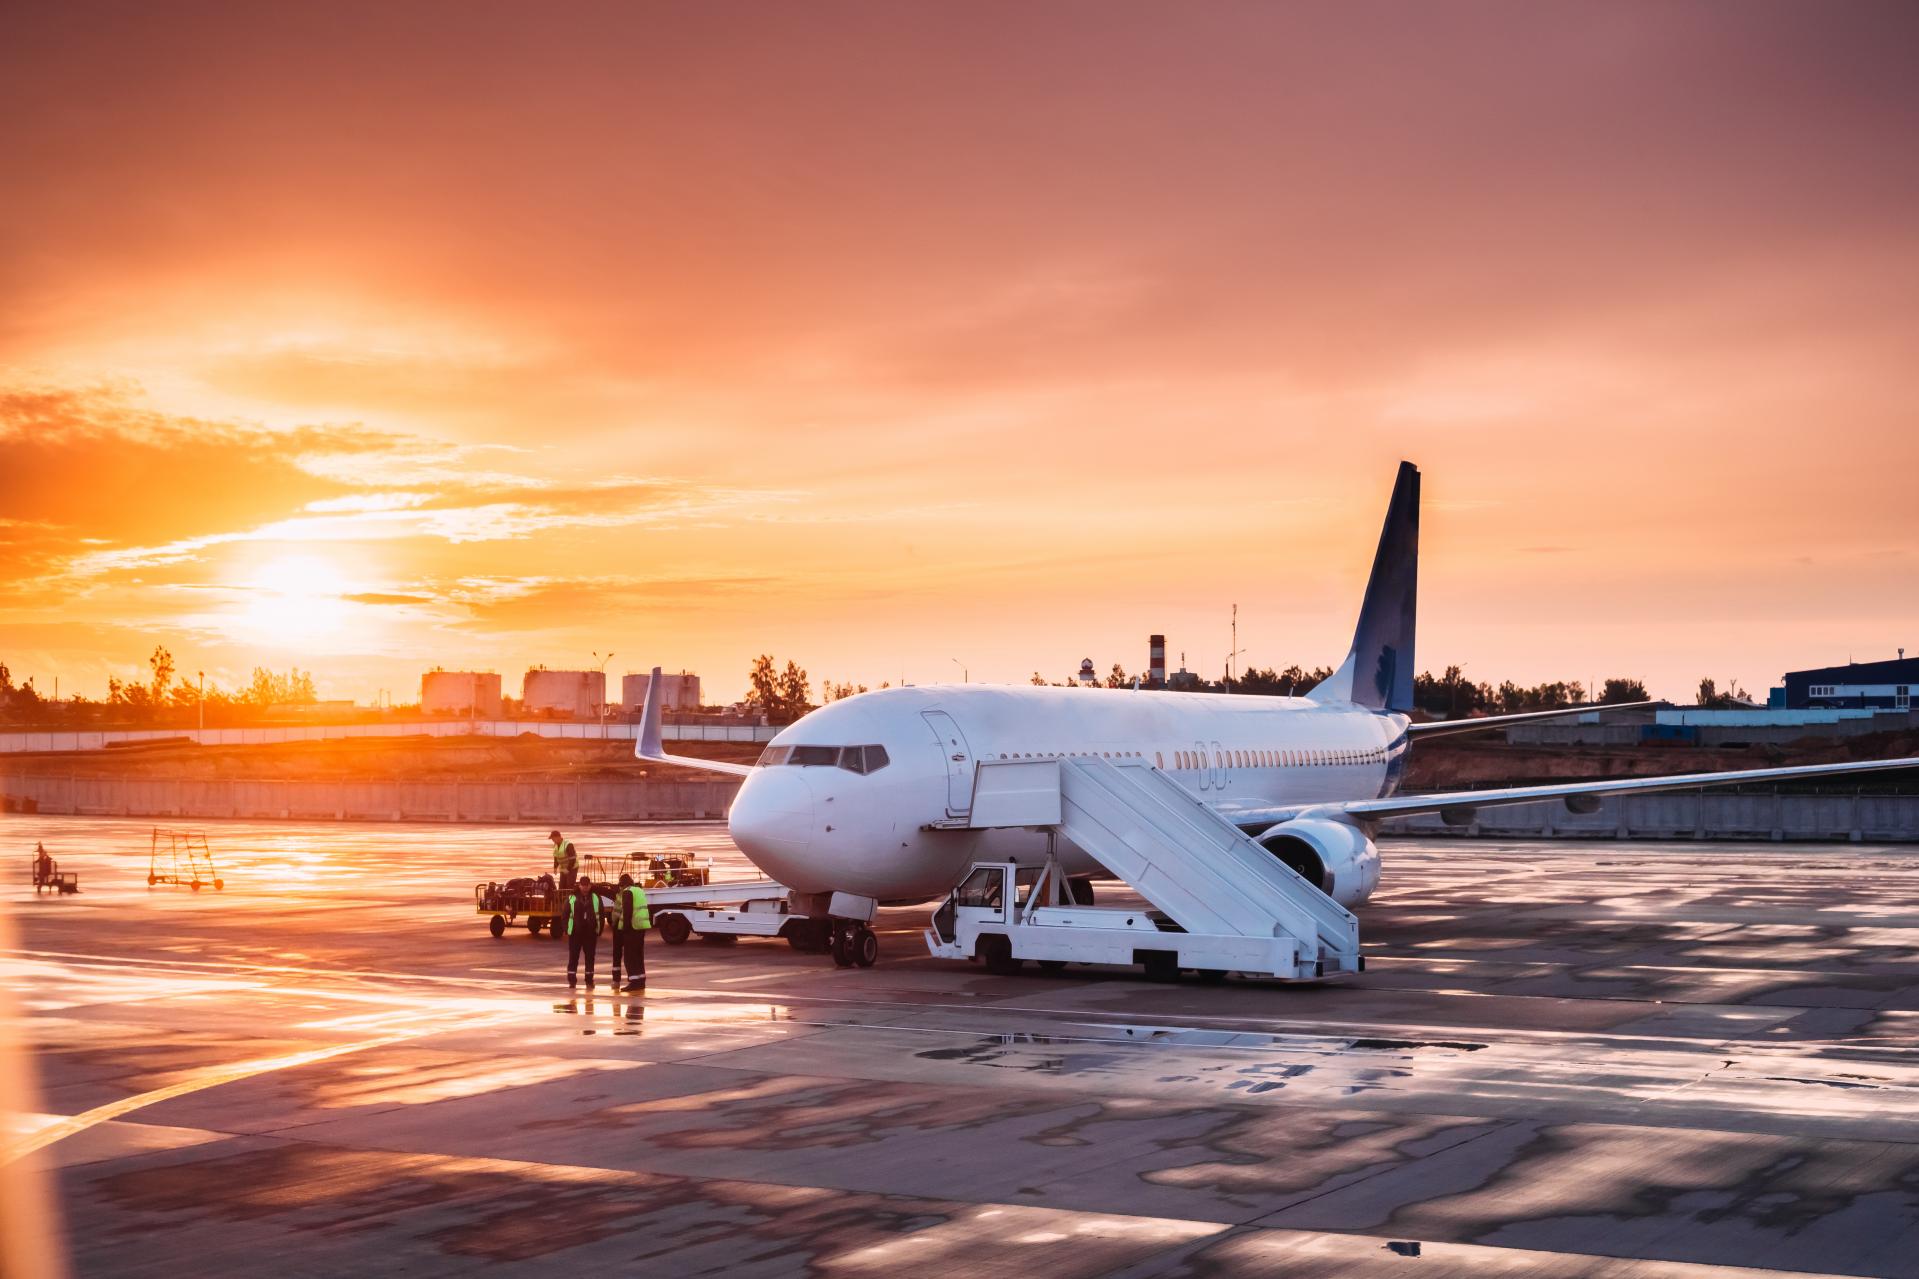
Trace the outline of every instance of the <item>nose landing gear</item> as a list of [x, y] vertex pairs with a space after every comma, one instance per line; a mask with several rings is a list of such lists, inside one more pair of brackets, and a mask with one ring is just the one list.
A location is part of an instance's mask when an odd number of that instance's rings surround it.
[[879, 957], [877, 937], [869, 925], [863, 922], [834, 919], [831, 925], [828, 947], [836, 966], [871, 968]]

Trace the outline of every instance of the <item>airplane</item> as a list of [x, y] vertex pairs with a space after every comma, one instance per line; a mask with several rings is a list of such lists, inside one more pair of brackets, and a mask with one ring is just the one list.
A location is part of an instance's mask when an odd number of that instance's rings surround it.
[[1601, 797], [1911, 768], [1914, 758], [1399, 795], [1411, 747], [1422, 736], [1502, 728], [1513, 723], [1623, 708], [1591, 705], [1460, 721], [1412, 722], [1420, 472], [1400, 463], [1351, 647], [1336, 672], [1302, 696], [1237, 695], [1154, 690], [962, 684], [897, 687], [863, 693], [822, 706], [777, 733], [753, 766], [668, 754], [660, 734], [659, 668], [648, 687], [636, 749], [638, 759], [744, 778], [728, 814], [729, 835], [752, 864], [794, 893], [796, 908], [826, 916], [828, 900], [865, 899], [865, 908], [930, 900], [948, 893], [976, 860], [1039, 864], [1050, 850], [1080, 892], [1108, 872], [1069, 840], [1032, 829], [964, 829], [977, 762], [1096, 756], [1160, 769], [1345, 908], [1370, 898], [1382, 875], [1375, 830], [1388, 818], [1436, 811], [1461, 824], [1478, 808], [1559, 799], [1575, 812], [1594, 812]]

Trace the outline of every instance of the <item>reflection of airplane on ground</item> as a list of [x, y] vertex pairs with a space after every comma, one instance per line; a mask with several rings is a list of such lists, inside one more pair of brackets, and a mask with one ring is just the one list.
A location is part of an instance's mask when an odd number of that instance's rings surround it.
[[1158, 770], [1344, 907], [1364, 902], [1378, 884], [1381, 859], [1371, 836], [1384, 817], [1438, 811], [1457, 817], [1488, 806], [1558, 798], [1574, 811], [1592, 811], [1601, 796], [1912, 767], [1919, 758], [1396, 796], [1409, 748], [1415, 737], [1588, 711], [1593, 707], [1458, 722], [1409, 723], [1413, 687], [1419, 472], [1401, 463], [1351, 649], [1337, 672], [1302, 698], [986, 685], [905, 687], [862, 694], [815, 710], [777, 735], [754, 767], [666, 754], [661, 741], [657, 669], [649, 686], [637, 756], [746, 778], [729, 814], [730, 833], [744, 854], [770, 876], [811, 899], [809, 913], [824, 913], [828, 894], [869, 918], [873, 903], [928, 899], [948, 892], [976, 860], [1040, 864], [1052, 846], [1065, 876], [1104, 875], [1106, 865], [1055, 831], [1008, 825], [982, 829], [969, 820], [980, 778], [1001, 763], [1058, 760], [1060, 770], [1097, 768], [1095, 761]]

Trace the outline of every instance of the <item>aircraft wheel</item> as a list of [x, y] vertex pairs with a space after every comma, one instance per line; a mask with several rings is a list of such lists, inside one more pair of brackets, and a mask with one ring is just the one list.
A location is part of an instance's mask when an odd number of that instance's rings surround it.
[[836, 929], [830, 943], [830, 949], [835, 966], [843, 968], [853, 966], [855, 958], [850, 934], [848, 930]]
[[978, 952], [988, 972], [994, 975], [1014, 975], [1020, 972], [1024, 966], [1024, 961], [1013, 956], [1010, 940], [1002, 934], [987, 934], [980, 937], [978, 944]]
[[506, 929], [506, 921], [503, 915], [495, 914], [490, 918], [488, 926], [490, 934], [496, 938], [502, 937]]
[[876, 935], [870, 927], [862, 925], [854, 932], [851, 948], [855, 963], [862, 968], [871, 968], [876, 962], [880, 951]]
[[662, 941], [667, 944], [678, 945], [683, 944], [692, 932], [689, 921], [682, 915], [675, 913], [667, 913], [660, 916], [655, 927]]

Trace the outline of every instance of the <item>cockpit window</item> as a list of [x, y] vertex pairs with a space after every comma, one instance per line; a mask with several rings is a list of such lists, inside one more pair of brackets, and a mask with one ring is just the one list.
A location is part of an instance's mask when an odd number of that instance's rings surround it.
[[891, 762], [885, 749], [878, 745], [849, 746], [796, 745], [766, 748], [758, 763], [767, 767], [780, 765], [826, 767], [836, 766], [858, 774], [873, 773]]

